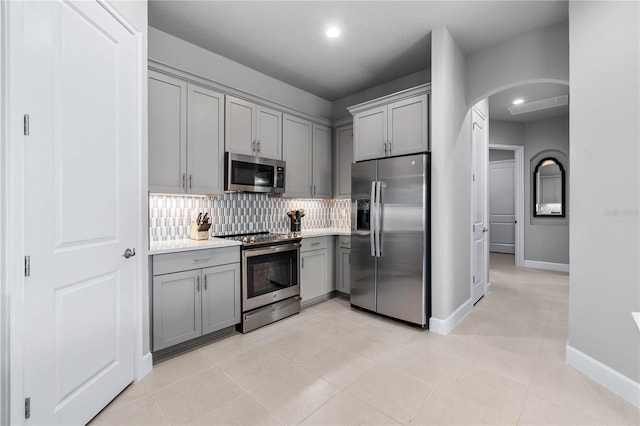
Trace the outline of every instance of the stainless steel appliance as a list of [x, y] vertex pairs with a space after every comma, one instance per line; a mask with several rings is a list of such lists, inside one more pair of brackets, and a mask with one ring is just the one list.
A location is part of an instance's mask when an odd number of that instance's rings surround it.
[[365, 161], [352, 165], [352, 221], [351, 244], [351, 305], [427, 328], [430, 313], [430, 153]]
[[266, 193], [285, 193], [285, 161], [225, 152], [225, 191], [255, 192]]
[[300, 312], [300, 237], [280, 234], [262, 233], [257, 233], [224, 237], [241, 241], [242, 311], [242, 318], [239, 330], [244, 333]]

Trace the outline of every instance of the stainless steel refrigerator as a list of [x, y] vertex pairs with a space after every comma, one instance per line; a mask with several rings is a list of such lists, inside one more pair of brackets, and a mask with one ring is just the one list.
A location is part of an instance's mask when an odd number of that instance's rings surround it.
[[352, 165], [351, 295], [351, 305], [427, 328], [431, 309], [430, 297], [430, 153], [365, 161]]

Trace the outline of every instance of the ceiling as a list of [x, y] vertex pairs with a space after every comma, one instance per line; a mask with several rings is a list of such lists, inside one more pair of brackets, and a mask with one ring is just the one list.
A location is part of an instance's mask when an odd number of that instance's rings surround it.
[[489, 116], [491, 120], [507, 121], [514, 122], [529, 122], [557, 117], [569, 114], [569, 106], [567, 105], [520, 114], [512, 115], [507, 108], [512, 105], [514, 100], [520, 98], [527, 103], [569, 94], [569, 86], [563, 84], [551, 83], [538, 83], [534, 84], [528, 84], [505, 90], [489, 97]]
[[[567, 1], [277, 1], [186, 1], [150, 0], [149, 5], [149, 25], [330, 101], [336, 100], [374, 86], [429, 68], [431, 60], [430, 32], [439, 25], [445, 24], [465, 54], [478, 51], [527, 31], [569, 19]], [[338, 25], [343, 32], [337, 39], [328, 39], [324, 33], [328, 25]]]

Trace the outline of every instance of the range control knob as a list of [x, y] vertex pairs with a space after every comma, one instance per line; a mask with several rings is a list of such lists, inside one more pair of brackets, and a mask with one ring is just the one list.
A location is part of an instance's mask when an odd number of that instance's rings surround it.
[[254, 237], [253, 235], [250, 239], [250, 242], [253, 243], [256, 241], [255, 235]]

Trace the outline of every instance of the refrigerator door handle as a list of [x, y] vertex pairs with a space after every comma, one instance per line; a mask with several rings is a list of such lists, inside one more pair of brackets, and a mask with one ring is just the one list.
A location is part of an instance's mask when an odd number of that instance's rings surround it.
[[374, 240], [375, 240], [376, 213], [376, 201], [375, 197], [376, 193], [376, 181], [372, 181], [371, 184], [370, 207], [369, 205], [370, 213], [369, 228], [371, 255], [372, 257], [376, 257], [375, 244]]
[[376, 257], [381, 257], [382, 244], [381, 240], [382, 226], [382, 207], [381, 196], [382, 186], [383, 182], [377, 180], [376, 185], [376, 227], [375, 225], [376, 233]]

